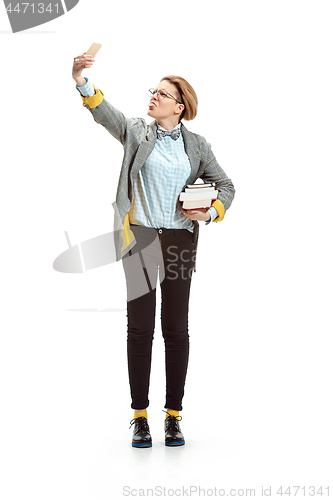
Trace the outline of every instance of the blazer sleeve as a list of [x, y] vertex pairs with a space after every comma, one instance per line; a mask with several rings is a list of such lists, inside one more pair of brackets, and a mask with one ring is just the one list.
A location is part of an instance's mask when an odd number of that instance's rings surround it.
[[106, 130], [114, 137], [124, 145], [126, 135], [128, 127], [132, 124], [132, 119], [127, 118], [117, 109], [106, 100], [102, 91], [93, 85], [95, 91], [94, 95], [85, 97], [80, 93], [84, 107], [86, 107], [91, 113], [95, 121], [105, 127]]
[[211, 149], [211, 145], [205, 141], [201, 157], [202, 166], [200, 168], [203, 172], [200, 177], [205, 182], [210, 183], [214, 182], [216, 187], [219, 191], [217, 200], [212, 203], [212, 207], [214, 207], [218, 213], [218, 217], [212, 221], [217, 222], [223, 220], [226, 211], [230, 206], [235, 195], [235, 188], [230, 178], [226, 174], [218, 163]]

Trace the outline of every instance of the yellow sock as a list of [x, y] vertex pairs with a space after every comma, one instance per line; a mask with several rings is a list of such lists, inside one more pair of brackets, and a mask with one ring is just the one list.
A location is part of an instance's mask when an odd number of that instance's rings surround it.
[[147, 410], [143, 411], [137, 412], [135, 410], [134, 415], [134, 419], [141, 417], [145, 417], [148, 421], [147, 412]]
[[164, 418], [168, 418], [170, 414], [171, 415], [177, 417], [179, 416], [179, 411], [173, 410], [167, 410], [166, 417]]

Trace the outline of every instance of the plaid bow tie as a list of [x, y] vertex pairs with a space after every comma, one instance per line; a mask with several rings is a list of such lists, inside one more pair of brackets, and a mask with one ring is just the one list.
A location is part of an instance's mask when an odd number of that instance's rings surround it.
[[181, 131], [180, 133], [180, 128], [175, 129], [170, 131], [165, 131], [159, 128], [157, 128], [157, 138], [161, 140], [163, 137], [168, 136], [172, 136], [170, 137], [174, 140], [176, 140], [179, 138]]

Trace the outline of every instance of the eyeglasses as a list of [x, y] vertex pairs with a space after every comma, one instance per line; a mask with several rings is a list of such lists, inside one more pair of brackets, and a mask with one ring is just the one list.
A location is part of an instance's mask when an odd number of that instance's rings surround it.
[[174, 99], [177, 103], [182, 104], [184, 104], [183, 103], [179, 101], [174, 97], [170, 94], [162, 90], [157, 91], [159, 90], [154, 89], [150, 88], [152, 89], [149, 89], [149, 96], [150, 98], [156, 94], [157, 94], [157, 97], [164, 99], [167, 97]]

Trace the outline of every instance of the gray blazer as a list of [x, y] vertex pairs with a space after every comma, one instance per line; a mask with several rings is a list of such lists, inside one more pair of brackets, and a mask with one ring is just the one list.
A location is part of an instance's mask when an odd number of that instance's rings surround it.
[[[136, 243], [134, 235], [130, 228], [128, 217], [128, 213], [131, 207], [133, 199], [133, 184], [135, 178], [154, 148], [157, 136], [156, 132], [157, 124], [156, 119], [148, 125], [143, 118], [127, 118], [106, 100], [102, 91], [94, 86], [95, 95], [88, 97], [81, 96], [84, 105], [91, 113], [95, 121], [100, 124], [124, 146], [124, 153], [116, 196], [116, 200], [112, 205], [115, 211], [114, 222], [114, 237], [116, 252], [116, 260], [118, 261], [133, 248]], [[191, 173], [185, 184], [193, 184], [199, 178], [208, 183], [215, 182], [219, 191], [217, 200], [212, 203], [219, 215], [213, 222], [220, 222], [224, 217], [225, 212], [230, 206], [235, 194], [235, 190], [233, 184], [217, 162], [210, 145], [202, 136], [192, 133], [181, 122], [181, 129], [183, 136], [185, 148], [191, 165]], [[199, 222], [194, 220], [194, 245], [197, 250], [199, 230]], [[194, 262], [194, 272], [196, 267]]]

